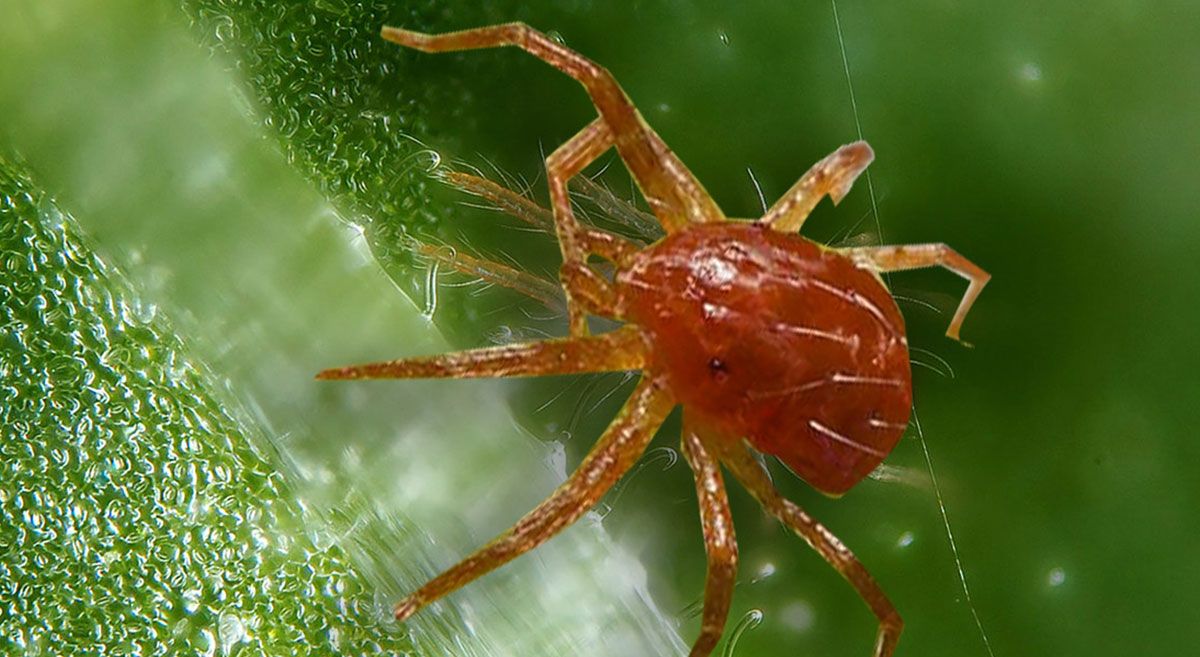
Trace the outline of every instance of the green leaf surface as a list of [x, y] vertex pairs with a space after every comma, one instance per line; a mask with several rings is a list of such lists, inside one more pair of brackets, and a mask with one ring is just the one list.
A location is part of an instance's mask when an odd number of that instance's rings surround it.
[[286, 654], [299, 644], [326, 653], [371, 654], [409, 650], [411, 645], [404, 637], [379, 633], [372, 587], [354, 569], [343, 548], [315, 534], [263, 436], [238, 418], [213, 388], [210, 374], [187, 358], [171, 326], [131, 289], [124, 277], [95, 257], [76, 224], [12, 162], [0, 159], [0, 326], [5, 344], [0, 352], [0, 454], [3, 458], [0, 492], [0, 598], [3, 602], [0, 641], [10, 654], [116, 653], [121, 654]]

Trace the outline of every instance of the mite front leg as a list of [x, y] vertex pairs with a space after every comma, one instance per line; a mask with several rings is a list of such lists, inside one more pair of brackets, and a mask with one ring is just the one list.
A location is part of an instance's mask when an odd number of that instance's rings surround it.
[[448, 247], [440, 247], [424, 243], [414, 239], [412, 246], [413, 251], [438, 264], [468, 275], [476, 277], [481, 280], [508, 288], [540, 302], [552, 311], [561, 312], [564, 307], [563, 293], [560, 286], [549, 280], [538, 277], [504, 264], [459, 253]]
[[614, 144], [655, 214], [669, 233], [691, 223], [723, 220], [724, 214], [687, 168], [645, 121], [610, 72], [589, 59], [523, 23], [509, 23], [441, 34], [431, 35], [385, 26], [381, 32], [384, 39], [425, 52], [443, 52], [507, 46], [517, 46], [548, 63], [581, 83], [614, 136]]
[[946, 334], [950, 338], [961, 341], [960, 328], [970, 308], [990, 278], [989, 274], [945, 244], [944, 243], [897, 246], [863, 247], [842, 250], [843, 254], [878, 272], [899, 271], [940, 265], [968, 280], [969, 285], [953, 317]]
[[560, 273], [564, 287], [582, 315], [588, 314], [617, 319], [623, 319], [618, 304], [618, 296], [610, 282], [588, 265], [574, 263], [570, 265], [564, 265]]
[[[561, 310], [563, 289], [549, 282], [503, 264], [455, 253], [450, 250], [416, 242], [414, 250], [456, 270], [511, 289], [538, 300], [553, 310]], [[556, 224], [554, 215], [528, 199], [487, 179], [459, 172], [442, 174], [446, 180], [464, 191], [481, 197], [495, 204], [497, 208], [539, 228], [553, 230]], [[574, 258], [568, 262], [564, 256], [564, 267], [560, 273], [561, 283], [585, 312], [615, 318], [615, 295], [610, 285], [590, 268]], [[639, 250], [639, 246], [620, 236], [588, 226], [579, 225], [571, 212], [566, 221], [574, 225], [572, 253], [597, 254], [620, 266], [627, 266]], [[575, 180], [587, 180], [586, 176], [577, 176]], [[627, 212], [637, 212], [627, 206]], [[598, 185], [591, 183], [594, 188], [601, 189]]]
[[708, 657], [721, 637], [728, 615], [736, 576], [738, 553], [734, 529], [723, 480], [718, 461], [711, 455], [699, 434], [691, 429], [685, 416], [683, 452], [694, 473], [699, 503], [708, 567], [705, 589], [701, 631], [688, 657]]
[[799, 535], [853, 586], [880, 621], [873, 657], [888, 657], [892, 655], [904, 623], [892, 604], [865, 568], [845, 545], [826, 528], [793, 503], [782, 497], [774, 487], [765, 470], [752, 455], [744, 444], [726, 443], [718, 455], [721, 460], [767, 511]]
[[403, 359], [323, 370], [316, 379], [473, 378], [541, 376], [597, 372], [638, 370], [645, 366], [646, 346], [639, 328], [627, 325], [602, 335], [541, 341], [534, 343], [483, 348], [433, 356]]
[[[618, 307], [618, 296], [611, 282], [585, 262], [575, 261], [564, 264], [559, 274], [565, 290], [584, 313], [616, 319], [622, 319], [622, 309]], [[578, 245], [585, 254], [596, 254], [607, 259], [619, 268], [627, 267], [637, 253], [637, 248], [625, 239], [607, 232], [581, 226], [578, 234]]]
[[841, 147], [811, 167], [768, 211], [760, 221], [781, 232], [797, 232], [822, 197], [828, 194], [836, 205], [849, 191], [854, 181], [873, 160], [873, 151], [865, 141], [858, 141]]
[[[612, 145], [612, 134], [603, 118], [597, 118], [571, 139], [552, 153], [546, 160], [548, 183], [557, 232], [563, 257], [561, 275], [567, 295], [570, 336], [582, 336], [587, 334], [586, 311], [578, 302], [570, 281], [586, 276], [588, 249], [581, 235], [581, 228], [572, 211], [568, 190], [568, 181]], [[593, 284], [599, 285], [598, 277], [593, 277]]]
[[[489, 179], [458, 171], [449, 171], [440, 174], [441, 178], [461, 191], [481, 198], [492, 204], [495, 209], [510, 215], [542, 231], [554, 233], [554, 218], [552, 213], [528, 198]], [[637, 243], [627, 240], [622, 240], [630, 249], [637, 250], [650, 241], [662, 237], [663, 232], [654, 216], [637, 209], [605, 187], [586, 176], [577, 176], [569, 183], [577, 195], [583, 195], [598, 207], [607, 218], [631, 230], [639, 236]], [[608, 236], [613, 234], [602, 231], [594, 231]]]
[[576, 192], [588, 198], [611, 220], [624, 226], [633, 232], [641, 246], [663, 237], [663, 230], [656, 216], [635, 208], [630, 202], [618, 197], [610, 190], [587, 176], [580, 176], [572, 180], [572, 185]]
[[452, 171], [441, 174], [442, 178], [450, 184], [467, 193], [484, 199], [495, 205], [497, 209], [545, 232], [554, 232], [554, 219], [552, 213], [531, 200], [488, 179], [463, 172]]
[[403, 622], [422, 607], [536, 547], [575, 521], [594, 505], [639, 458], [674, 405], [674, 401], [660, 380], [644, 377], [620, 414], [577, 469], [552, 495], [503, 534], [475, 553], [435, 578], [401, 601], [395, 608], [396, 619]]

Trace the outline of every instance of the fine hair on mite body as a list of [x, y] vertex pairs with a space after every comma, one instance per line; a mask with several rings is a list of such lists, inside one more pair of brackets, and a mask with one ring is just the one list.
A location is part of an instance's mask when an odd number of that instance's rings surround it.
[[[854, 553], [820, 523], [776, 491], [753, 449], [776, 456], [817, 490], [836, 496], [846, 492], [884, 460], [903, 434], [912, 406], [911, 374], [903, 319], [879, 274], [940, 265], [970, 281], [946, 334], [953, 338], [990, 275], [942, 243], [829, 249], [797, 234], [810, 212], [825, 195], [838, 203], [874, 156], [866, 142], [846, 144], [812, 166], [762, 217], [754, 221], [730, 221], [687, 168], [653, 131], [607, 70], [542, 33], [518, 22], [434, 35], [385, 26], [383, 38], [429, 54], [515, 45], [579, 81], [592, 100], [599, 116], [545, 159], [555, 231], [564, 258], [559, 277], [567, 301], [568, 337], [330, 369], [317, 374], [322, 379], [507, 377], [639, 370], [642, 375], [630, 398], [579, 466], [556, 491], [503, 534], [398, 602], [394, 615], [402, 622], [426, 605], [543, 543], [585, 513], [635, 464], [668, 414], [679, 404], [683, 407], [682, 450], [694, 473], [708, 564], [700, 632], [690, 657], [710, 655], [724, 631], [736, 575], [738, 552], [721, 465], [771, 514], [800, 536], [851, 584], [879, 620], [873, 656], [891, 657], [902, 628], [902, 618]], [[572, 211], [567, 182], [612, 147], [625, 163], [666, 236], [647, 247], [579, 222]], [[623, 325], [604, 334], [590, 334], [587, 316], [607, 317]], [[611, 279], [587, 263], [593, 254], [613, 264]], [[496, 265], [495, 280], [516, 280]]]

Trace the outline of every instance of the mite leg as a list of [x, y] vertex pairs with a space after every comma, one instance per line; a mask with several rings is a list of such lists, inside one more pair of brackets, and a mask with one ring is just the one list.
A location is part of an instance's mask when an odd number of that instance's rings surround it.
[[568, 181], [612, 145], [613, 136], [608, 126], [602, 118], [597, 118], [567, 142], [554, 151], [546, 160], [548, 184], [563, 260], [560, 275], [567, 295], [570, 336], [582, 336], [587, 334], [586, 308], [579, 303], [580, 292], [586, 292], [580, 285], [602, 297], [611, 295], [597, 292], [598, 287], [609, 287], [587, 264], [588, 248], [581, 238], [582, 229], [573, 213], [568, 191]]
[[[532, 200], [489, 179], [463, 172], [450, 171], [441, 174], [443, 179], [464, 192], [481, 198], [491, 203], [499, 210], [545, 232], [554, 232], [554, 218], [552, 213]], [[637, 233], [643, 239], [638, 244], [624, 240], [634, 251], [645, 243], [662, 236], [662, 231], [655, 217], [636, 208], [587, 176], [577, 176], [569, 183], [577, 194], [582, 194], [598, 207], [611, 219]], [[595, 231], [604, 235], [615, 236], [603, 231]]]
[[[572, 251], [572, 266], [564, 269], [560, 277], [563, 283], [585, 312], [615, 318], [615, 295], [607, 281], [588, 268], [577, 266], [577, 259], [585, 259], [587, 254], [595, 253], [619, 265], [627, 265], [638, 251], [638, 246], [617, 235], [577, 223], [568, 203], [565, 211], [559, 214], [564, 218], [563, 224], [574, 226], [574, 230], [564, 229], [565, 233], [575, 235]], [[417, 242], [414, 248], [420, 253], [454, 269], [509, 288], [540, 301], [548, 307], [556, 310], [561, 308], [563, 291], [556, 285], [503, 264], [471, 257]], [[459, 172], [451, 172], [444, 175], [445, 179], [463, 190], [491, 201], [501, 210], [535, 226], [548, 228], [556, 225], [553, 215], [530, 200], [487, 179]]]
[[426, 52], [443, 52], [507, 46], [518, 46], [575, 79], [584, 86], [595, 106], [614, 136], [614, 144], [665, 229], [670, 232], [693, 222], [717, 221], [724, 218], [719, 208], [687, 168], [648, 125], [609, 72], [590, 60], [522, 23], [505, 24], [435, 35], [430, 35], [385, 26], [381, 32], [384, 39]]
[[738, 550], [725, 488], [718, 461], [709, 452], [700, 435], [688, 427], [685, 420], [683, 452], [694, 473], [700, 509], [708, 566], [705, 589], [701, 631], [688, 657], [708, 657], [716, 645], [723, 631], [729, 610], [736, 576]]
[[448, 247], [439, 247], [413, 240], [413, 250], [432, 261], [464, 274], [477, 277], [484, 281], [506, 287], [540, 302], [550, 309], [561, 312], [563, 308], [562, 290], [558, 285], [550, 281], [519, 270], [504, 264], [459, 253]]
[[854, 181], [871, 162], [874, 157], [873, 151], [865, 141], [858, 141], [841, 147], [812, 166], [768, 211], [760, 221], [782, 232], [797, 232], [823, 196], [828, 195], [836, 205], [848, 193]]
[[547, 499], [508, 530], [475, 553], [436, 577], [403, 600], [395, 608], [395, 616], [400, 622], [405, 620], [425, 605], [455, 590], [541, 544], [575, 521], [594, 505], [639, 458], [674, 405], [674, 401], [661, 381], [646, 376], [641, 381], [622, 411], [574, 473]]
[[463, 172], [451, 171], [441, 175], [447, 182], [465, 192], [484, 199], [495, 205], [497, 209], [539, 229], [548, 232], [554, 232], [554, 218], [552, 213], [526, 197], [488, 179]]
[[570, 333], [573, 337], [587, 334], [586, 313], [608, 316], [615, 316], [616, 295], [609, 283], [587, 264], [588, 253], [596, 253], [620, 265], [628, 263], [637, 251], [636, 246], [615, 235], [580, 225], [573, 212], [568, 190], [568, 182], [612, 144], [612, 135], [603, 119], [597, 118], [574, 137], [559, 148], [547, 158], [547, 178], [564, 262], [559, 273], [567, 295]]
[[622, 267], [629, 266], [641, 247], [623, 237], [598, 229], [587, 227], [582, 227], [580, 233], [579, 238], [587, 252], [597, 254]]
[[[584, 322], [584, 313], [616, 319], [623, 319], [618, 303], [619, 297], [611, 282], [586, 263], [586, 255], [592, 253], [602, 256], [620, 267], [628, 266], [638, 249], [624, 238], [599, 230], [584, 227], [579, 230], [577, 244], [584, 255], [584, 260], [564, 264], [560, 272], [560, 278], [569, 297], [575, 302], [580, 321]], [[586, 334], [586, 323], [582, 324], [581, 330]], [[571, 328], [574, 332], [577, 328], [572, 324]]]
[[635, 208], [631, 203], [617, 196], [610, 190], [587, 176], [579, 176], [572, 180], [572, 186], [604, 212], [613, 220], [631, 230], [643, 244], [655, 241], [663, 236], [663, 231], [656, 216]]
[[719, 454], [721, 460], [766, 510], [799, 535], [853, 586], [880, 621], [873, 657], [891, 657], [902, 629], [902, 620], [889, 600], [865, 568], [845, 545], [826, 528], [793, 503], [783, 498], [773, 486], [766, 471], [754, 458], [743, 444], [727, 443]]
[[[459, 172], [450, 172], [443, 175], [445, 179], [463, 191], [481, 197], [495, 204], [496, 208], [533, 226], [550, 231], [554, 230], [555, 222], [554, 215], [529, 199], [485, 178]], [[576, 223], [579, 239], [587, 252], [600, 255], [617, 264], [627, 264], [643, 245], [606, 231]], [[643, 224], [633, 225], [630, 217], [639, 217], [642, 213], [585, 176], [576, 176], [571, 184], [586, 181], [582, 186], [584, 193], [615, 219], [628, 226], [645, 230], [649, 219], [640, 219]], [[656, 223], [650, 230], [658, 231]]]
[[622, 319], [618, 307], [618, 296], [608, 280], [588, 265], [564, 266], [560, 273], [564, 287], [568, 292], [581, 319], [587, 314]]
[[989, 274], [945, 244], [930, 244], [852, 248], [841, 251], [847, 256], [879, 272], [899, 271], [934, 266], [941, 266], [968, 280], [969, 286], [956, 310], [946, 334], [950, 338], [961, 341], [960, 328], [970, 308], [990, 278]]
[[475, 378], [541, 376], [596, 372], [639, 370], [645, 365], [646, 347], [640, 331], [633, 326], [624, 326], [613, 331], [595, 336], [549, 340], [534, 343], [483, 348], [433, 356], [403, 359], [324, 370], [317, 375], [318, 379], [446, 378]]

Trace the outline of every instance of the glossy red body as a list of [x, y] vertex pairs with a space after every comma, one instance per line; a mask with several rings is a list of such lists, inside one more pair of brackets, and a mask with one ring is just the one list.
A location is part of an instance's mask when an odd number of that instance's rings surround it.
[[644, 329], [651, 341], [649, 368], [665, 373], [685, 411], [730, 436], [745, 437], [759, 450], [776, 456], [815, 488], [830, 495], [841, 495], [872, 471], [889, 453], [905, 431], [911, 408], [911, 374], [904, 323], [893, 299], [877, 277], [848, 258], [794, 234], [785, 234], [751, 223], [699, 224], [671, 235], [638, 254], [632, 265], [618, 273], [621, 303], [629, 319]]

